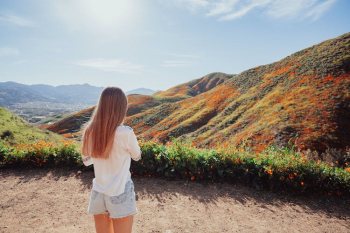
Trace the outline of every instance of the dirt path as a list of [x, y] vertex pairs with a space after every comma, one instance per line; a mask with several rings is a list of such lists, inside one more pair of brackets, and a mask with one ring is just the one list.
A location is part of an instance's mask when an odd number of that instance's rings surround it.
[[[338, 232], [350, 232], [350, 214], [349, 201], [336, 200], [332, 199], [290, 198], [233, 184], [212, 184], [183, 181], [169, 181], [152, 178], [134, 178], [138, 212], [135, 216], [134, 221], [133, 232], [166, 232], [170, 233], [181, 232]], [[78, 175], [77, 170], [60, 169], [52, 170], [0, 170], [0, 232], [62, 232], [66, 233], [75, 232], [94, 232], [94, 225], [92, 216], [86, 213], [87, 209], [93, 173], [92, 171], [85, 171]]]

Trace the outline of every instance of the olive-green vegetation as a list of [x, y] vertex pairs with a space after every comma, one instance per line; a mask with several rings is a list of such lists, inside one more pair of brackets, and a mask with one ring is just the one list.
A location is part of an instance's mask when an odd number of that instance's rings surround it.
[[30, 143], [34, 143], [42, 141], [49, 141], [58, 142], [63, 139], [63, 137], [50, 131], [42, 129], [30, 124], [21, 118], [14, 114], [4, 108], [0, 107], [0, 139], [6, 139], [10, 145], [16, 145], [20, 143], [25, 144]]
[[58, 121], [68, 116], [70, 114], [64, 113], [60, 113], [56, 114], [52, 116], [47, 117], [35, 123], [38, 125], [42, 125], [50, 123], [53, 123]]

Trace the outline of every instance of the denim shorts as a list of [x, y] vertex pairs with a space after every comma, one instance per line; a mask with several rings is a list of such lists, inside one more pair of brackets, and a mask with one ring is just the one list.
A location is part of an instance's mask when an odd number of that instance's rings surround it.
[[88, 209], [88, 213], [93, 214], [102, 214], [109, 213], [111, 218], [120, 218], [135, 214], [137, 210], [136, 205], [134, 187], [132, 180], [127, 181], [127, 182], [123, 193], [117, 196], [108, 196], [102, 193], [100, 193], [92, 189], [91, 192], [90, 200]]

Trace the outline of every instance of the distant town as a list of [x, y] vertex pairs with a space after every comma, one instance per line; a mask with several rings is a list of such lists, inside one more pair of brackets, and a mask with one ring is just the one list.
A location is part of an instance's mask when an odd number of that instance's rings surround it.
[[71, 104], [52, 102], [45, 102], [37, 101], [39, 102], [17, 103], [8, 106], [4, 106], [4, 107], [22, 118], [31, 123], [42, 124], [49, 124], [54, 122], [58, 120], [64, 116], [87, 108], [93, 106], [91, 105], [81, 104], [77, 103]]

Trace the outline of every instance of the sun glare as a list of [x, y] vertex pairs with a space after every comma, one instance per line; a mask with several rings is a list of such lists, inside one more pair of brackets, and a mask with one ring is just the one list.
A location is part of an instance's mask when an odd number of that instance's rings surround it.
[[117, 0], [119, 1], [110, 0], [98, 1], [90, 0], [85, 2], [86, 6], [86, 13], [93, 21], [102, 26], [109, 28], [125, 23], [129, 21], [133, 15], [133, 1], [127, 0]]
[[98, 0], [100, 1], [92, 0], [82, 0], [78, 1], [61, 1], [56, 3], [55, 8], [59, 17], [65, 21], [73, 30], [84, 30], [107, 33], [123, 32], [137, 23], [141, 15], [142, 2], [137, 0]]

